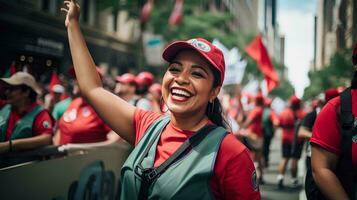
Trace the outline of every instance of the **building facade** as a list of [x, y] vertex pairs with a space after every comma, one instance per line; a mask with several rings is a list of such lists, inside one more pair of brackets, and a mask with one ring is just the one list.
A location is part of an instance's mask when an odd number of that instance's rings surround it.
[[[16, 0], [12, 1], [0, 0], [0, 56], [0, 76], [4, 73], [12, 63], [16, 63], [18, 70], [25, 68], [38, 78], [44, 77], [49, 78], [49, 74], [53, 71], [62, 72], [66, 72], [72, 65], [68, 43], [67, 34], [64, 24], [64, 14], [60, 12], [60, 8], [63, 7], [63, 1], [53, 0]], [[96, 0], [80, 0], [81, 10], [81, 16], [80, 21], [88, 46], [97, 65], [112, 68], [118, 68], [118, 71], [127, 71], [129, 67], [135, 67], [136, 63], [133, 52], [133, 43], [122, 40], [118, 37], [118, 33], [111, 28], [115, 25], [109, 20], [113, 15], [107, 14], [105, 9], [99, 9]]]
[[321, 69], [329, 64], [331, 58], [336, 52], [346, 48], [351, 48], [356, 41], [357, 33], [357, 2], [353, 0], [318, 0], [318, 6], [317, 15], [315, 21], [315, 54], [313, 70], [317, 70]]

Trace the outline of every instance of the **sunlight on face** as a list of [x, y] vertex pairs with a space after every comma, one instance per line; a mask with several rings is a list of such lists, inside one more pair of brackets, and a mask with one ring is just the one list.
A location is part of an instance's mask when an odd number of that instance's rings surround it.
[[204, 114], [209, 101], [215, 98], [217, 94], [213, 86], [214, 78], [212, 70], [210, 68], [210, 63], [203, 57], [200, 54], [193, 50], [183, 50], [177, 54], [170, 64], [163, 78], [163, 98], [171, 113], [176, 114], [186, 114], [190, 115], [199, 113]]

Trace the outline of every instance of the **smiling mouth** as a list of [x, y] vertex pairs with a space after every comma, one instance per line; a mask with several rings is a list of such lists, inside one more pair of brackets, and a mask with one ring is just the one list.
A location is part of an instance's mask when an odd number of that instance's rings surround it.
[[191, 96], [192, 98], [192, 94], [191, 94], [187, 91], [182, 89], [174, 88], [171, 91], [172, 99], [175, 101], [182, 102], [187, 101]]

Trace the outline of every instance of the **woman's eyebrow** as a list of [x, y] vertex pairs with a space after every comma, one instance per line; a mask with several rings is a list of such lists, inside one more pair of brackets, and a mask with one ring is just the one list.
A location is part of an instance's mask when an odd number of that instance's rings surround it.
[[174, 60], [169, 64], [177, 64], [182, 65], [182, 63], [176, 60]]
[[199, 65], [192, 65], [192, 68], [197, 68], [201, 69], [206, 73], [208, 73], [206, 68]]

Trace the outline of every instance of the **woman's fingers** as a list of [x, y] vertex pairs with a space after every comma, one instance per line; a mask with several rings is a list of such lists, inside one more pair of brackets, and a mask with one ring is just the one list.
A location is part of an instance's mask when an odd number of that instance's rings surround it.
[[63, 8], [59, 9], [64, 12], [68, 13], [68, 9]]

